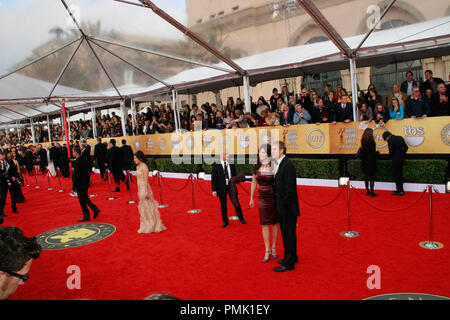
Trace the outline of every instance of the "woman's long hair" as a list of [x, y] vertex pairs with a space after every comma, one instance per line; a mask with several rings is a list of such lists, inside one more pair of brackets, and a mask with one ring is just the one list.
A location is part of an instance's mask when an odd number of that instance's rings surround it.
[[257, 161], [256, 165], [255, 163], [252, 170], [252, 174], [256, 174], [256, 172], [260, 169], [262, 165], [261, 161], [259, 157], [259, 151], [262, 149], [264, 149], [267, 154], [268, 157], [271, 157], [271, 145], [269, 144], [262, 144], [258, 150]]
[[393, 112], [394, 110], [394, 104], [393, 102], [396, 101], [397, 101], [399, 109], [400, 109], [400, 104], [398, 98], [394, 97], [392, 98], [392, 103], [391, 103], [390, 107], [390, 111]]
[[366, 128], [362, 136], [361, 141], [361, 146], [362, 146], [367, 143], [371, 141], [374, 141], [373, 132], [374, 131], [370, 128]]

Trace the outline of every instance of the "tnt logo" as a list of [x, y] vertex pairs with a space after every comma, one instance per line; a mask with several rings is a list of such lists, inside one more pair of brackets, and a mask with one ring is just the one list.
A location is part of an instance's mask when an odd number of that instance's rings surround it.
[[380, 126], [380, 127], [377, 126], [373, 128], [373, 132], [374, 138], [376, 145], [377, 148], [383, 148], [387, 146], [387, 142], [385, 141], [384, 140], [382, 136], [384, 132], [388, 131], [387, 130], [384, 126]]
[[424, 141], [425, 137], [424, 136], [425, 132], [423, 127], [416, 127], [418, 128], [411, 126], [405, 126], [403, 127], [404, 131], [404, 135], [406, 143], [410, 146], [415, 147], [421, 145]]
[[314, 129], [310, 131], [307, 136], [307, 142], [309, 146], [315, 149], [316, 149], [320, 148], [323, 144], [325, 140], [325, 137], [322, 131], [318, 129]]

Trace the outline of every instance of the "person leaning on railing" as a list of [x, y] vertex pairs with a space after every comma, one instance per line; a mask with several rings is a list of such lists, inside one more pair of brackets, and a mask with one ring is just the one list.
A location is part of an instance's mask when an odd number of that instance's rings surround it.
[[417, 86], [413, 88], [413, 95], [407, 98], [405, 109], [406, 116], [409, 118], [418, 118], [427, 117], [430, 113], [430, 107], [428, 103], [425, 99], [423, 99], [421, 95], [420, 88]]
[[403, 119], [404, 117], [404, 109], [403, 105], [401, 105], [398, 99], [394, 97], [393, 99], [392, 97], [392, 103], [391, 103], [389, 115], [391, 119]]

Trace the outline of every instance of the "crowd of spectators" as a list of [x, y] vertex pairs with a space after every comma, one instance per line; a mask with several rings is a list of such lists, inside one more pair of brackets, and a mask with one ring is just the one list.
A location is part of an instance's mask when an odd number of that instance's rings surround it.
[[[421, 82], [413, 79], [413, 72], [407, 72], [405, 82], [393, 85], [392, 93], [384, 101], [372, 83], [365, 91], [359, 90], [357, 97], [357, 119], [353, 118], [352, 96], [340, 84], [334, 89], [328, 84], [321, 94], [314, 89], [302, 88], [300, 94], [291, 93], [287, 86], [283, 86], [280, 93], [275, 87], [269, 99], [261, 96], [255, 102], [251, 99], [250, 112], [246, 112], [245, 103], [239, 97], [235, 101], [230, 97], [223, 108], [218, 108], [216, 104], [210, 103], [186, 105], [180, 110], [181, 130], [192, 131], [197, 130], [275, 126], [285, 126], [310, 123], [329, 123], [359, 121], [374, 121], [381, 126], [390, 119], [417, 118], [450, 115], [450, 104], [448, 99], [450, 88], [442, 79], [434, 77], [432, 71], [425, 70], [425, 81]], [[174, 111], [170, 105], [163, 104], [155, 107], [149, 107], [137, 114], [134, 130], [132, 124], [132, 115], [127, 115], [125, 129], [128, 135], [141, 135], [161, 133], [169, 133], [175, 130], [175, 122]], [[112, 111], [112, 115], [104, 115], [96, 118], [96, 137], [106, 138], [123, 136], [122, 119]], [[93, 138], [94, 134], [91, 120], [85, 121], [70, 121], [70, 138], [75, 140]], [[16, 129], [7, 136], [0, 136], [0, 145], [32, 142], [31, 129], [23, 128], [20, 140]], [[47, 126], [35, 126], [35, 142], [48, 142]], [[52, 141], [60, 141], [65, 138], [61, 125], [52, 125]]]

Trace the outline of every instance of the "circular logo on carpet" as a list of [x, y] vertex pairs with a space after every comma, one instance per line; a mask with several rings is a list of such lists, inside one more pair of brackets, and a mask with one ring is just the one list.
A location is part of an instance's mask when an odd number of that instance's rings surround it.
[[432, 294], [418, 293], [393, 293], [389, 294], [385, 294], [369, 297], [362, 300], [450, 300], [450, 298], [448, 297], [441, 296]]
[[37, 236], [37, 242], [41, 245], [43, 250], [52, 250], [72, 248], [90, 244], [104, 239], [112, 235], [116, 230], [114, 225], [103, 223], [86, 223], [84, 224], [72, 225], [52, 230]]

